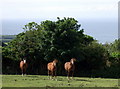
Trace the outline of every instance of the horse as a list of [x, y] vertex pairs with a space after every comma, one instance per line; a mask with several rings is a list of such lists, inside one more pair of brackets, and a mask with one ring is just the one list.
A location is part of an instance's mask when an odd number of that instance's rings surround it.
[[67, 77], [69, 81], [70, 77], [70, 72], [72, 74], [72, 78], [73, 80], [73, 76], [75, 68], [74, 62], [77, 60], [74, 58], [73, 58], [69, 61], [71, 62], [66, 62], [64, 65], [64, 67], [67, 73]]
[[21, 61], [20, 64], [20, 68], [22, 72], [22, 77], [25, 73], [26, 75], [26, 70], [28, 66], [25, 59]]
[[47, 66], [49, 79], [51, 79], [50, 76], [52, 77], [53, 80], [53, 77], [56, 77], [56, 65], [58, 62], [58, 60], [56, 59], [54, 59], [53, 62], [48, 63]]

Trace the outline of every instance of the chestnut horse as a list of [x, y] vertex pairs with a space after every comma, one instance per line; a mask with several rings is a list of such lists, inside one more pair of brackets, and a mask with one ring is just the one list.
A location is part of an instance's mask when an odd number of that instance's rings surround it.
[[21, 61], [20, 64], [20, 68], [22, 72], [22, 77], [26, 72], [26, 70], [28, 66], [25, 59]]
[[67, 76], [69, 80], [70, 78], [69, 79], [70, 76], [70, 72], [72, 74], [72, 78], [73, 78], [73, 74], [74, 74], [75, 67], [74, 63], [76, 60], [77, 59], [73, 58], [69, 61], [71, 62], [66, 62], [64, 65], [65, 70], [67, 71]]
[[54, 76], [55, 78], [56, 76], [56, 65], [58, 61], [59, 60], [54, 59], [54, 61], [47, 64], [48, 73], [49, 79], [51, 74], [52, 80]]

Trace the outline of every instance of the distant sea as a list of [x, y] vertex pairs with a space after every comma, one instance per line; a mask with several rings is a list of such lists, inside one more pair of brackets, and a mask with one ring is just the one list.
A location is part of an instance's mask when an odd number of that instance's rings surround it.
[[[81, 28], [79, 29], [84, 29], [84, 33], [93, 37], [97, 40], [98, 40], [99, 43], [107, 43], [105, 42], [109, 43], [112, 42], [116, 39], [118, 38], [118, 23], [116, 19], [104, 19], [100, 20], [102, 19], [97, 20], [99, 19], [95, 20], [89, 19], [90, 20], [86, 19], [80, 19], [79, 18], [78, 23], [81, 24]], [[2, 35], [16, 35], [24, 31], [23, 29], [24, 25], [25, 25], [30, 22], [34, 22], [41, 23], [39, 22], [44, 21], [46, 20], [32, 19], [24, 19], [18, 20], [18, 19], [16, 20], [2, 20]]]

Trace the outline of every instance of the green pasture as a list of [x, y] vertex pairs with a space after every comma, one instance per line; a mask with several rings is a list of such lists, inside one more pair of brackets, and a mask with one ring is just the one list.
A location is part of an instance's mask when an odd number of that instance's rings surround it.
[[95, 78], [79, 77], [74, 77], [74, 79], [73, 80], [69, 80], [69, 82], [65, 76], [57, 76], [57, 80], [50, 80], [49, 81], [48, 76], [38, 75], [27, 75], [23, 76], [19, 75], [3, 75], [2, 78], [2, 87], [117, 87], [118, 85], [118, 79], [114, 79], [102, 78]]

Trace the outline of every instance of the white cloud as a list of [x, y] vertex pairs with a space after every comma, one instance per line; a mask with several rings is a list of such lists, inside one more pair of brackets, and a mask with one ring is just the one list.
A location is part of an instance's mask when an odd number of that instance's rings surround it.
[[[2, 7], [1, 5], [3, 17], [2, 18], [10, 19], [19, 18], [37, 18], [44, 17], [42, 18], [48, 17], [52, 17], [56, 18], [58, 16], [73, 16], [78, 17], [76, 16], [85, 17], [115, 17], [117, 14], [117, 1], [113, 0], [2, 0]], [[108, 15], [106, 14], [112, 14], [110, 15], [106, 16]]]

